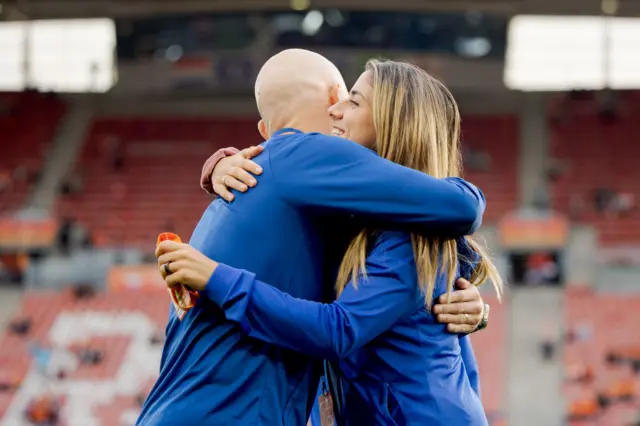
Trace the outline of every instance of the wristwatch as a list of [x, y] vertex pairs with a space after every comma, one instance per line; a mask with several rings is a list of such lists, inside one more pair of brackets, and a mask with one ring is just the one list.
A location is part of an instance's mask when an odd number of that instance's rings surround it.
[[487, 327], [489, 318], [490, 308], [489, 304], [485, 304], [484, 307], [482, 317], [480, 322], [474, 331], [479, 331], [484, 329]]

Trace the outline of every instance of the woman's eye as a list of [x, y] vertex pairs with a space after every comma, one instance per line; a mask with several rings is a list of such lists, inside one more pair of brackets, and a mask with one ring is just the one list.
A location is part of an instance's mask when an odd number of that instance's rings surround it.
[[357, 106], [359, 106], [359, 104], [353, 100], [350, 99], [349, 101], [352, 105]]

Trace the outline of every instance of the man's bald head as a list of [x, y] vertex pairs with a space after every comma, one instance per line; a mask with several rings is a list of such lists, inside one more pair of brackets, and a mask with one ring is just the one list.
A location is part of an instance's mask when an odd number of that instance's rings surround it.
[[262, 134], [265, 138], [278, 129], [284, 127], [295, 127], [305, 131], [316, 131], [327, 133], [331, 130], [327, 109], [347, 94], [346, 86], [340, 72], [332, 62], [317, 53], [301, 49], [287, 49], [273, 56], [263, 66], [258, 75], [255, 86], [256, 102], [268, 135]]

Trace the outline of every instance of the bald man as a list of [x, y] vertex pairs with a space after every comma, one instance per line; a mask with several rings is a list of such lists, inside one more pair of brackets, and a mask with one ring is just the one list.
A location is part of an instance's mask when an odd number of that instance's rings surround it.
[[[257, 128], [265, 139], [264, 152], [255, 160], [263, 169], [260, 186], [244, 194], [238, 194], [232, 203], [218, 197], [205, 211], [192, 236], [190, 244], [220, 264], [211, 278], [234, 282], [236, 268], [251, 271], [262, 281], [274, 284], [294, 297], [316, 301], [333, 301], [333, 286], [339, 262], [350, 239], [367, 223], [386, 227], [403, 226], [415, 231], [436, 232], [454, 237], [472, 233], [479, 226], [485, 203], [481, 192], [471, 184], [456, 178], [440, 180], [384, 160], [371, 151], [352, 142], [321, 134], [330, 132], [332, 124], [326, 110], [347, 94], [345, 84], [337, 68], [325, 58], [313, 52], [293, 48], [274, 56], [262, 67], [256, 82], [256, 99], [261, 118]], [[151, 426], [200, 425], [277, 425], [298, 426], [306, 424], [315, 396], [322, 367], [321, 361], [249, 337], [249, 325], [243, 319], [248, 297], [227, 298], [227, 294], [236, 294], [220, 286], [206, 284], [197, 305], [181, 319], [171, 310], [162, 356], [160, 376], [145, 403], [137, 425]]]

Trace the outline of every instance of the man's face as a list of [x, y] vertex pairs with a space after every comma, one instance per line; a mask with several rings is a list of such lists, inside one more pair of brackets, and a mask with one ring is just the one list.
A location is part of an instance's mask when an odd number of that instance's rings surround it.
[[367, 71], [363, 73], [346, 96], [333, 106], [329, 108], [329, 114], [333, 122], [332, 135], [346, 138], [371, 149], [375, 147], [376, 136], [373, 121], [371, 100], [372, 101], [373, 90], [371, 73]]

